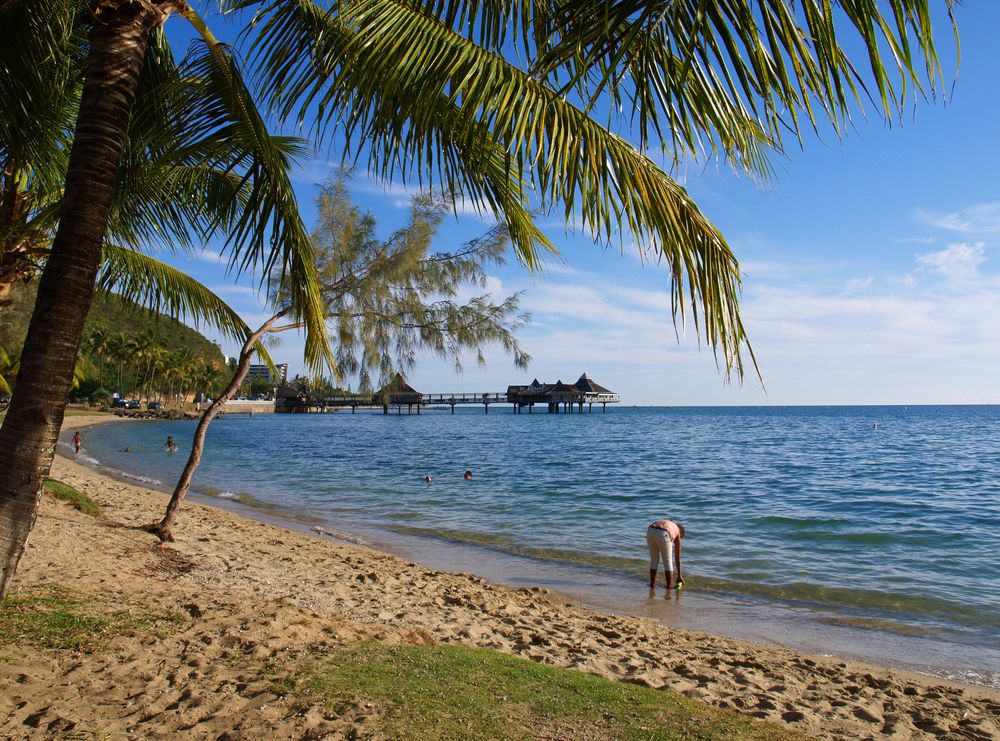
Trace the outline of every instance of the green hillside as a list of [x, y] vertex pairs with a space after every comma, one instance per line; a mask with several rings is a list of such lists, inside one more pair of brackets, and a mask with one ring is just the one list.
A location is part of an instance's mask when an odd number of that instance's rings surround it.
[[[97, 294], [85, 325], [75, 388], [71, 396], [83, 400], [106, 401], [114, 390], [125, 396], [150, 398], [175, 397], [196, 392], [211, 393], [218, 387], [226, 361], [220, 347], [195, 330], [169, 316], [150, 311], [117, 295]], [[6, 367], [0, 367], [0, 373], [12, 383], [34, 302], [35, 285], [18, 287], [15, 291], [13, 303], [0, 309], [0, 348], [9, 360]]]

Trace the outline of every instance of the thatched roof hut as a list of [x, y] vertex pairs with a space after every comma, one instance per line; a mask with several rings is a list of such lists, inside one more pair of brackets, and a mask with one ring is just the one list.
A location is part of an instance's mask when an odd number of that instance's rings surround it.
[[385, 404], [419, 404], [422, 400], [423, 394], [412, 388], [403, 378], [401, 374], [397, 372], [391, 381], [374, 393], [374, 398]]

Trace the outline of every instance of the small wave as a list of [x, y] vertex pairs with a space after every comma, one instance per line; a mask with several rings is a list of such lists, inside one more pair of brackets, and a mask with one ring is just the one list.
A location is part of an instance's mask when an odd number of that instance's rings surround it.
[[[872, 620], [871, 628], [879, 619], [896, 626], [894, 633], [911, 629], [894, 618], [909, 619], [921, 622], [929, 618], [945, 622], [990, 628], [996, 624], [991, 611], [933, 596], [840, 586], [829, 586], [810, 582], [768, 583], [762, 579], [743, 578], [735, 579], [693, 574], [685, 572], [685, 584], [687, 588], [734, 596], [740, 596], [822, 609], [864, 611]], [[636, 575], [645, 574], [646, 560], [565, 549], [545, 548], [519, 544], [510, 537], [489, 533], [392, 525], [392, 530], [413, 535], [445, 539], [543, 561], [558, 561], [585, 567]], [[880, 613], [882, 617], [872, 616], [872, 612]]]
[[158, 486], [162, 486], [163, 482], [157, 479], [127, 472], [118, 472], [122, 477], [148, 484]]
[[220, 491], [217, 496], [224, 499], [237, 499], [240, 497], [237, 493], [229, 491]]
[[926, 533], [849, 532], [838, 532], [827, 530], [802, 530], [788, 533], [784, 536], [785, 540], [804, 542], [843, 542], [876, 545], [905, 542], [920, 543], [936, 536]]
[[839, 518], [799, 518], [784, 516], [764, 516], [753, 519], [752, 522], [761, 525], [774, 525], [801, 528], [820, 526], [839, 525], [845, 525], [850, 524], [850, 520]]
[[849, 627], [885, 631], [905, 635], [933, 635], [934, 631], [930, 629], [883, 618], [871, 617], [839, 616], [827, 616], [819, 618], [819, 622], [832, 625], [844, 625]]
[[514, 555], [546, 561], [558, 561], [616, 571], [636, 571], [646, 560], [604, 555], [596, 553], [567, 549], [546, 548], [522, 545], [507, 537], [490, 533], [475, 532], [446, 529], [423, 528], [408, 526], [391, 526], [392, 530], [410, 535], [427, 536], [495, 549]]
[[100, 464], [99, 460], [82, 452], [74, 458], [79, 463], [89, 466], [96, 466]]
[[961, 669], [959, 670], [939, 670], [931, 676], [940, 676], [946, 679], [963, 683], [1000, 689], [1000, 672], [994, 672], [981, 670], [967, 669]]

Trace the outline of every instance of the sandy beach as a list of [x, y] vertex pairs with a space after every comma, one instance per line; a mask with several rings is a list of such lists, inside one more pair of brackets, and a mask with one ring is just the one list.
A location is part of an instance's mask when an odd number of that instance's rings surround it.
[[[167, 500], [164, 494], [110, 479], [58, 457], [51, 475], [89, 495], [104, 508], [104, 518], [91, 518], [47, 496], [14, 583], [14, 591], [55, 585], [122, 610], [153, 607], [179, 615], [169, 633], [120, 638], [106, 651], [83, 653], [0, 645], [0, 735], [6, 738], [81, 737], [97, 729], [107, 737], [165, 738], [174, 736], [267, 738], [342, 737], [365, 726], [363, 716], [340, 717], [315, 707], [293, 713], [245, 663], [224, 661], [233, 650], [263, 660], [280, 655], [287, 658], [365, 638], [397, 643], [461, 644], [489, 648], [545, 663], [673, 691], [755, 717], [773, 720], [819, 738], [1000, 738], [1000, 692], [696, 632], [670, 629], [640, 618], [607, 615], [583, 609], [561, 596], [538, 588], [513, 590], [485, 582], [474, 575], [441, 573], [360, 546], [262, 523], [217, 508], [185, 504], [176, 531], [177, 541], [165, 547], [136, 527], [157, 520]], [[71, 417], [65, 427], [93, 424], [95, 418]]]

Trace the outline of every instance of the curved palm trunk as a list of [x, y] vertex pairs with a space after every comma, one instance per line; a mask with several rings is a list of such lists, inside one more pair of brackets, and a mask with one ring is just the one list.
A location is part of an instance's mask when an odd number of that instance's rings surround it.
[[202, 457], [207, 427], [229, 399], [236, 393], [247, 374], [253, 357], [255, 343], [281, 318], [290, 310], [285, 310], [273, 316], [253, 333], [248, 338], [242, 348], [238, 365], [231, 380], [222, 393], [217, 396], [201, 417], [193, 438], [191, 452], [169, 502], [163, 519], [156, 525], [147, 528], [163, 541], [173, 541], [172, 532], [177, 513], [190, 487], [190, 483]]
[[68, 168], [59, 225], [40, 284], [21, 359], [15, 392], [0, 432], [0, 572], [0, 597], [6, 592], [21, 557], [37, 513], [43, 483], [51, 465], [71, 383], [85, 320], [93, 298], [107, 218], [150, 29], [164, 18], [152, 4], [117, 0], [104, 0], [91, 7], [94, 15], [86, 75]]

